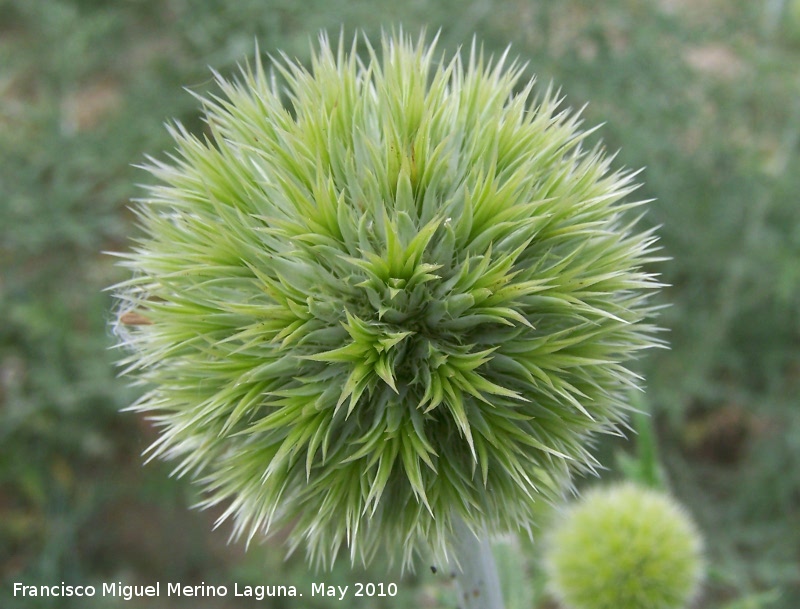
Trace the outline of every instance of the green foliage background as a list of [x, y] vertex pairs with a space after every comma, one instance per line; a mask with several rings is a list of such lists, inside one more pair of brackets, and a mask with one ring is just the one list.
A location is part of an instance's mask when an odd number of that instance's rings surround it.
[[[142, 466], [139, 454], [155, 436], [145, 420], [119, 412], [136, 394], [115, 376], [109, 333], [110, 295], [101, 291], [125, 275], [102, 251], [126, 249], [133, 222], [126, 205], [146, 176], [132, 165], [172, 147], [162, 123], [175, 116], [199, 132], [198, 102], [180, 87], [202, 92], [213, 86], [207, 65], [227, 74], [259, 44], [264, 51], [282, 50], [303, 60], [318, 29], [361, 28], [376, 39], [381, 26], [402, 23], [408, 31], [442, 29], [441, 49], [454, 50], [477, 34], [491, 51], [511, 44], [542, 82], [556, 81], [574, 107], [586, 104], [587, 124], [607, 122], [599, 135], [627, 167], [645, 166], [643, 195], [656, 198], [645, 221], [659, 225], [663, 247], [673, 259], [661, 268], [670, 287], [661, 297], [672, 305], [662, 316], [673, 349], [649, 354], [642, 364], [666, 475], [676, 496], [690, 508], [706, 536], [710, 568], [702, 609], [793, 608], [800, 605], [800, 273], [800, 161], [800, 3], [795, 0], [495, 0], [352, 0], [0, 0], [0, 604], [4, 607], [70, 606], [9, 598], [9, 583], [200, 581], [217, 584], [284, 583], [308, 590], [311, 582], [398, 581], [401, 593], [394, 599], [350, 599], [353, 607], [451, 607], [449, 585], [422, 565], [412, 577], [376, 564], [368, 573], [351, 571], [346, 560], [324, 577], [309, 571], [300, 556], [285, 561], [279, 541], [245, 550], [226, 544], [228, 530], [210, 531], [214, 516], [186, 509], [198, 499], [189, 485], [169, 479], [165, 465]], [[523, 574], [537, 590], [536, 545], [521, 544]], [[257, 602], [259, 607], [334, 607], [338, 602], [306, 598], [301, 603]], [[181, 607], [172, 598], [118, 604], [130, 607]], [[606, 464], [615, 449], [631, 450], [627, 442], [607, 442], [598, 448]], [[203, 607], [251, 606], [242, 601], [203, 599]], [[504, 546], [500, 562], [518, 565]], [[116, 607], [110, 599], [97, 598], [94, 607]], [[535, 607], [555, 607], [538, 594]]]

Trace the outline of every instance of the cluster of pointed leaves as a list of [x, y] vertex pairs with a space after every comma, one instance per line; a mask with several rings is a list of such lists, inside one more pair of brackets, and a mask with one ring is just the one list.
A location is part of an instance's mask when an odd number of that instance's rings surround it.
[[631, 172], [613, 171], [601, 149], [583, 150], [580, 120], [551, 89], [534, 98], [531, 83], [519, 87], [523, 66], [485, 59], [474, 44], [468, 60], [435, 58], [433, 46], [400, 35], [385, 35], [379, 52], [364, 41], [364, 60], [353, 47], [331, 45], [324, 36], [309, 70], [283, 56], [269, 74], [258, 61], [232, 82], [219, 77], [220, 95], [203, 98], [208, 134], [200, 139], [178, 125], [171, 128], [178, 150], [165, 162], [151, 160], [146, 168], [158, 179], [135, 209], [145, 234], [123, 258], [133, 277], [117, 288], [122, 314], [117, 330], [129, 352], [126, 369], [150, 388], [132, 408], [149, 414], [162, 431], [150, 453], [179, 462], [175, 472], [195, 477], [208, 493], [205, 505], [225, 505], [220, 521], [233, 519], [235, 535], [249, 538], [272, 527], [288, 525], [291, 547], [305, 547], [313, 560], [328, 563], [345, 543], [354, 558], [369, 560], [378, 548], [401, 549], [405, 564], [424, 546], [445, 557], [452, 524], [459, 517], [473, 529], [506, 530], [529, 526], [533, 502], [554, 496], [571, 474], [593, 469], [589, 446], [594, 433], [615, 431], [626, 420], [626, 394], [639, 380], [626, 365], [640, 350], [657, 344], [648, 295], [660, 284], [642, 268], [655, 258], [653, 233], [637, 230], [624, 197], [635, 189]]

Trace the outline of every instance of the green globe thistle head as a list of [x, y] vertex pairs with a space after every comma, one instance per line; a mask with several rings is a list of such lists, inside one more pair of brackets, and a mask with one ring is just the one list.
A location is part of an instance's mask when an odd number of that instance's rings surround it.
[[556, 496], [574, 473], [593, 470], [589, 442], [596, 433], [615, 431], [626, 418], [628, 392], [640, 381], [627, 365], [641, 350], [657, 344], [648, 295], [660, 285], [644, 267], [655, 258], [653, 232], [639, 230], [629, 210], [641, 204], [623, 199], [636, 188], [633, 173], [613, 169], [600, 147], [584, 151], [580, 117], [564, 109], [552, 89], [533, 98], [531, 82], [517, 90], [524, 69], [515, 63], [487, 60], [474, 44], [468, 60], [436, 58], [434, 46], [389, 34], [361, 60], [353, 47], [331, 46], [323, 35], [309, 70], [283, 57], [268, 74], [258, 61], [233, 82], [219, 77], [220, 94], [203, 99], [208, 134], [198, 138], [179, 126], [171, 128], [178, 149], [165, 161], [151, 161], [148, 168], [156, 182], [136, 207], [143, 234], [123, 260], [133, 277], [119, 287], [121, 344], [129, 350], [125, 370], [150, 388], [132, 409], [148, 414], [161, 429], [150, 455], [177, 461], [176, 473], [194, 476], [208, 495], [204, 505], [226, 505], [220, 520], [233, 519], [235, 536], [249, 537], [287, 525], [291, 547], [305, 547], [313, 560], [328, 563], [343, 545], [366, 562], [378, 549], [401, 551], [405, 565], [425, 546], [443, 559], [454, 519], [491, 531], [529, 527], [534, 502]]
[[567, 511], [549, 534], [545, 559], [551, 590], [566, 609], [683, 609], [696, 594], [703, 576], [702, 541], [699, 533], [687, 513], [666, 494], [629, 483], [623, 483], [614, 486], [592, 490]]

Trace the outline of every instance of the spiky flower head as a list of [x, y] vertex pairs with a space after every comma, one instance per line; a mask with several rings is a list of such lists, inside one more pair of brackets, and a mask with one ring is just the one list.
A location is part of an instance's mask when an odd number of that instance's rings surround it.
[[703, 574], [703, 566], [700, 535], [687, 513], [665, 493], [628, 483], [622, 483], [610, 487], [594, 489], [568, 509], [549, 537], [546, 563], [551, 589], [567, 609], [683, 609], [696, 594]]
[[443, 558], [454, 518], [491, 531], [528, 527], [533, 501], [553, 495], [572, 473], [593, 467], [587, 444], [594, 433], [613, 430], [625, 419], [626, 393], [638, 380], [625, 364], [640, 350], [655, 344], [647, 294], [659, 284], [641, 267], [652, 259], [653, 234], [637, 230], [623, 198], [635, 188], [631, 172], [614, 171], [600, 149], [583, 150], [580, 120], [551, 89], [534, 99], [531, 82], [517, 90], [524, 67], [486, 59], [474, 44], [467, 61], [436, 59], [433, 47], [400, 34], [384, 36], [379, 52], [368, 45], [363, 61], [353, 47], [332, 47], [324, 36], [308, 70], [284, 56], [268, 74], [258, 61], [234, 81], [218, 78], [221, 94], [203, 99], [208, 134], [197, 138], [178, 125], [170, 129], [178, 147], [168, 162], [151, 161], [148, 168], [158, 182], [135, 207], [145, 234], [124, 258], [134, 277], [119, 287], [122, 344], [131, 350], [126, 369], [151, 388], [133, 408], [151, 415], [162, 431], [150, 454], [178, 461], [176, 473], [195, 476], [208, 494], [205, 505], [227, 504], [220, 520], [233, 518], [235, 534], [249, 538], [264, 530], [289, 524], [291, 546], [305, 546], [313, 559], [328, 561], [345, 542], [353, 556], [368, 560], [378, 548], [401, 549], [406, 563], [424, 545]]

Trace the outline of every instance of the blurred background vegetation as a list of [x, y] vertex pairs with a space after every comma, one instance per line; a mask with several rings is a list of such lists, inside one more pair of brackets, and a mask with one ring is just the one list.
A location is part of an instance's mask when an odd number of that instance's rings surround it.
[[[212, 86], [208, 65], [228, 75], [259, 46], [306, 60], [318, 29], [363, 31], [376, 39], [382, 25], [402, 23], [409, 31], [442, 29], [440, 47], [451, 52], [477, 34], [490, 51], [512, 45], [543, 83], [559, 83], [574, 108], [586, 104], [587, 124], [607, 122], [599, 134], [624, 166], [645, 167], [641, 196], [655, 199], [644, 222], [661, 225], [662, 246], [672, 260], [660, 268], [671, 287], [661, 296], [672, 349], [649, 354], [640, 366], [648, 379], [647, 398], [669, 487], [694, 515], [706, 536], [710, 573], [699, 607], [706, 609], [795, 609], [800, 603], [800, 229], [798, 139], [800, 135], [800, 0], [305, 0], [0, 0], [0, 600], [3, 607], [70, 607], [8, 598], [9, 584], [181, 581], [226, 584], [284, 583], [306, 589], [315, 578], [298, 555], [285, 561], [280, 539], [249, 549], [227, 543], [227, 530], [211, 531], [214, 515], [188, 509], [198, 498], [190, 484], [168, 478], [169, 468], [161, 464], [141, 465], [140, 453], [155, 437], [146, 420], [118, 412], [136, 396], [116, 375], [108, 330], [112, 297], [102, 290], [125, 276], [104, 251], [127, 249], [133, 228], [127, 201], [141, 193], [135, 183], [148, 177], [132, 165], [172, 147], [162, 123], [176, 117], [196, 131], [202, 130], [197, 103], [182, 87], [202, 93]], [[381, 565], [353, 573], [345, 559], [324, 580], [341, 585], [354, 581], [399, 582], [400, 595], [393, 599], [350, 599], [348, 607], [454, 607], [448, 583], [421, 564], [415, 576]], [[556, 607], [541, 591], [536, 544], [502, 545], [499, 562], [526, 579], [526, 590], [508, 601], [512, 607]], [[340, 604], [306, 597], [300, 602], [160, 599], [117, 604], [129, 607], [332, 607]], [[598, 450], [614, 478], [614, 451], [633, 451], [630, 442], [603, 440]], [[110, 598], [74, 606], [116, 607]]]

